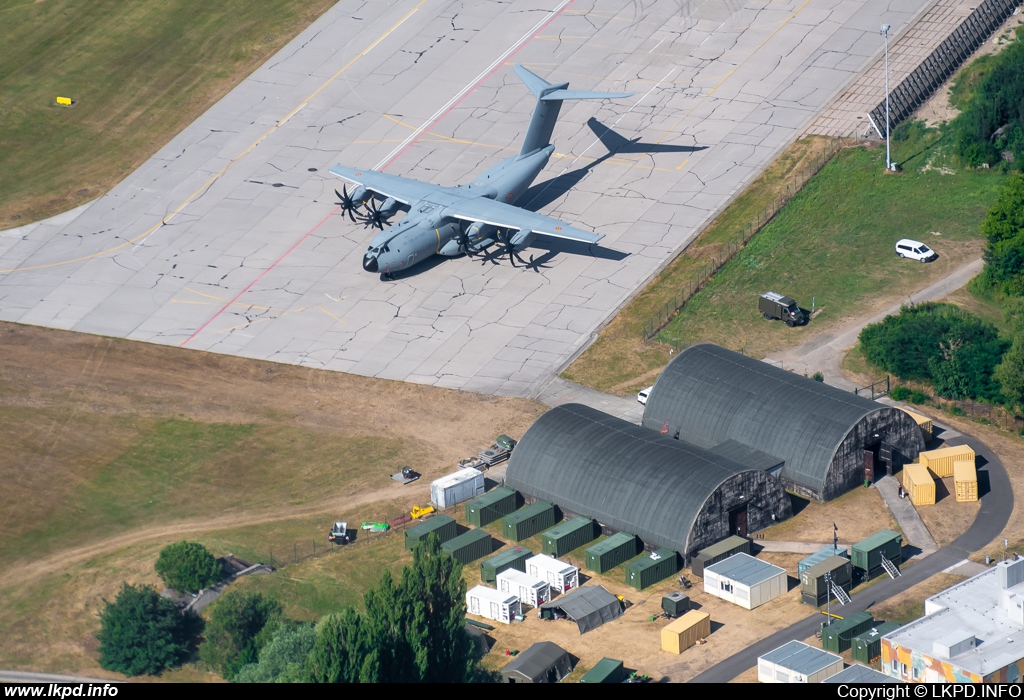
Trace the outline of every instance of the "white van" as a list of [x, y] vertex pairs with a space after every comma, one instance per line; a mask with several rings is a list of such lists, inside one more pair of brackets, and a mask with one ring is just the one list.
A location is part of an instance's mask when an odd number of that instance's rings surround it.
[[899, 258], [908, 258], [924, 262], [930, 262], [938, 257], [936, 253], [927, 246], [921, 242], [910, 239], [900, 239], [895, 246], [895, 251]]

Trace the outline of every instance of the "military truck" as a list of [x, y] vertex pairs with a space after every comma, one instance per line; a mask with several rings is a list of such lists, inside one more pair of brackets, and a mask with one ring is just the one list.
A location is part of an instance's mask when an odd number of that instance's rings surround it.
[[772, 320], [778, 319], [783, 321], [790, 327], [806, 323], [808, 319], [805, 313], [792, 298], [769, 291], [759, 296], [758, 307], [765, 319]]

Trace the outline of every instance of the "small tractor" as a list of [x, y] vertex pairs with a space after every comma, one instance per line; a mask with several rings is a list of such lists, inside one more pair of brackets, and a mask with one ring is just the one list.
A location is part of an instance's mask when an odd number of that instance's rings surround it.
[[433, 505], [428, 505], [423, 507], [418, 506], [414, 506], [410, 512], [410, 516], [414, 519], [418, 519], [427, 515], [434, 513], [435, 509]]

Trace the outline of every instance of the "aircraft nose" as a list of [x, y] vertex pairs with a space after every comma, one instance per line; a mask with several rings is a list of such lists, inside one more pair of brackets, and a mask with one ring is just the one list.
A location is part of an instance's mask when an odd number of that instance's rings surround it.
[[363, 261], [363, 267], [365, 271], [372, 272], [377, 272], [379, 267], [377, 258], [369, 255], [365, 255]]

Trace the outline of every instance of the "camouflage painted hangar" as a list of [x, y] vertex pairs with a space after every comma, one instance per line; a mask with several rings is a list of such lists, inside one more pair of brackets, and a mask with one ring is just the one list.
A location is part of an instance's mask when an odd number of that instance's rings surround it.
[[[894, 465], [913, 461], [924, 447], [921, 431], [912, 418], [903, 411], [810, 379], [715, 345], [699, 344], [681, 351], [658, 377], [645, 407], [643, 427], [747, 463], [775, 463], [774, 472], [787, 490], [818, 501], [828, 501], [865, 482], [865, 464], [870, 464], [878, 475], [891, 472]], [[742, 456], [747, 451], [758, 459]]]
[[507, 470], [505, 485], [521, 492], [528, 501], [552, 501], [567, 515], [585, 515], [598, 521], [606, 533], [625, 531], [637, 534], [648, 549], [663, 547], [682, 553], [686, 562], [701, 549], [735, 532], [757, 531], [792, 514], [791, 503], [780, 482], [763, 469], [750, 467], [723, 455], [656, 432], [579, 404], [567, 404], [548, 411], [532, 425], [514, 449]]

